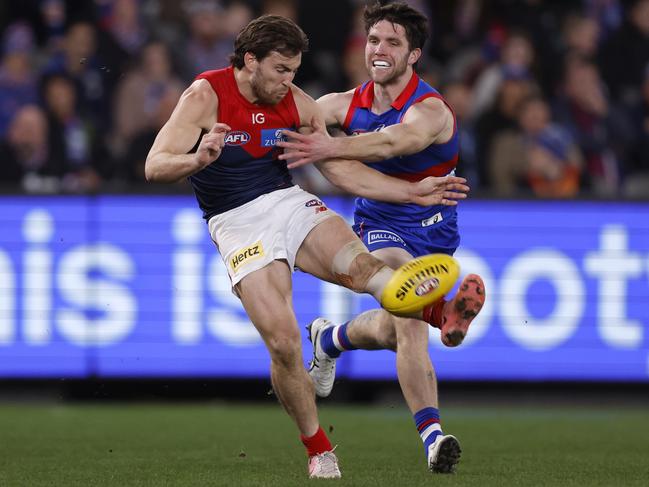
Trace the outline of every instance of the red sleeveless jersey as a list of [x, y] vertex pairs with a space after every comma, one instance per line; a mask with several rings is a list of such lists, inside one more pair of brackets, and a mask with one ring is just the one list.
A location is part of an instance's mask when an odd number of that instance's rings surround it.
[[208, 81], [218, 97], [218, 106], [217, 121], [228, 124], [231, 128], [225, 139], [225, 145], [219, 158], [213, 163], [189, 178], [206, 221], [212, 216], [240, 206], [264, 194], [294, 185], [285, 162], [276, 158], [280, 150], [275, 145], [282, 138], [281, 131], [287, 129], [296, 130], [301, 123], [291, 89], [277, 105], [263, 105], [251, 103], [239, 91], [232, 66], [224, 69], [204, 72], [195, 79], [204, 79]]

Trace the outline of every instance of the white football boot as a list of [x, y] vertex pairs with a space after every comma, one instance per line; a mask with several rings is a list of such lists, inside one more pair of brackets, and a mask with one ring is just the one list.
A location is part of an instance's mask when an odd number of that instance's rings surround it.
[[436, 473], [454, 473], [461, 456], [461, 449], [458, 441], [453, 435], [439, 435], [434, 443], [429, 446], [428, 453], [428, 465], [431, 472]]
[[306, 327], [309, 334], [309, 339], [313, 345], [313, 356], [309, 368], [309, 374], [313, 381], [317, 396], [322, 397], [327, 397], [331, 392], [333, 388], [335, 378], [336, 358], [330, 358], [323, 349], [320, 341], [323, 330], [336, 326], [332, 322], [323, 318], [317, 318]]
[[341, 478], [341, 473], [338, 464], [337, 458], [333, 451], [328, 451], [310, 457], [308, 463], [308, 468], [309, 478]]

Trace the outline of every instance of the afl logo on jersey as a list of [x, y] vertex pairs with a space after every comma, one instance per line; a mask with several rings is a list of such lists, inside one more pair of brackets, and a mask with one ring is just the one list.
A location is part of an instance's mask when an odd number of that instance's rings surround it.
[[244, 145], [250, 141], [250, 136], [247, 132], [241, 131], [231, 131], [226, 135], [225, 140], [225, 145], [232, 146], [237, 146]]

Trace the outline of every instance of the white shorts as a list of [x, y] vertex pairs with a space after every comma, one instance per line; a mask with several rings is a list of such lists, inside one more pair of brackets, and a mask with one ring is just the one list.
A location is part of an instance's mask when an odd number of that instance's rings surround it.
[[228, 271], [233, 289], [238, 282], [249, 274], [264, 267], [275, 260], [286, 259], [290, 268], [293, 272], [297, 252], [310, 231], [321, 222], [337, 214], [326, 207], [320, 199], [296, 186], [265, 194], [241, 206], [214, 216], [207, 222], [211, 237], [217, 246]]

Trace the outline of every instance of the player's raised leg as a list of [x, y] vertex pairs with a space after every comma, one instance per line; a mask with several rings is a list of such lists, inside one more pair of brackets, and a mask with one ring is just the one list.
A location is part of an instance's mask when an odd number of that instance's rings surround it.
[[303, 242], [297, 254], [295, 262], [297, 267], [321, 279], [342, 285], [354, 291], [373, 295], [383, 308], [398, 316], [411, 317], [422, 319], [425, 307], [429, 306], [452, 287], [457, 279], [459, 267], [456, 261], [450, 256], [439, 254], [412, 259], [396, 270], [392, 270], [383, 262], [370, 254], [365, 246], [341, 218], [337, 215], [322, 222], [312, 229]]
[[333, 449], [325, 433], [319, 425], [312, 382], [303, 367], [302, 359], [301, 338], [296, 319], [292, 308], [290, 271], [285, 261], [276, 260], [268, 265], [244, 277], [236, 286], [244, 307], [250, 318], [262, 337], [270, 354], [271, 360], [271, 378], [274, 390], [281, 404], [297, 425], [309, 457], [308, 469], [310, 477], [327, 478], [335, 478], [340, 477], [336, 456], [332, 453]]

